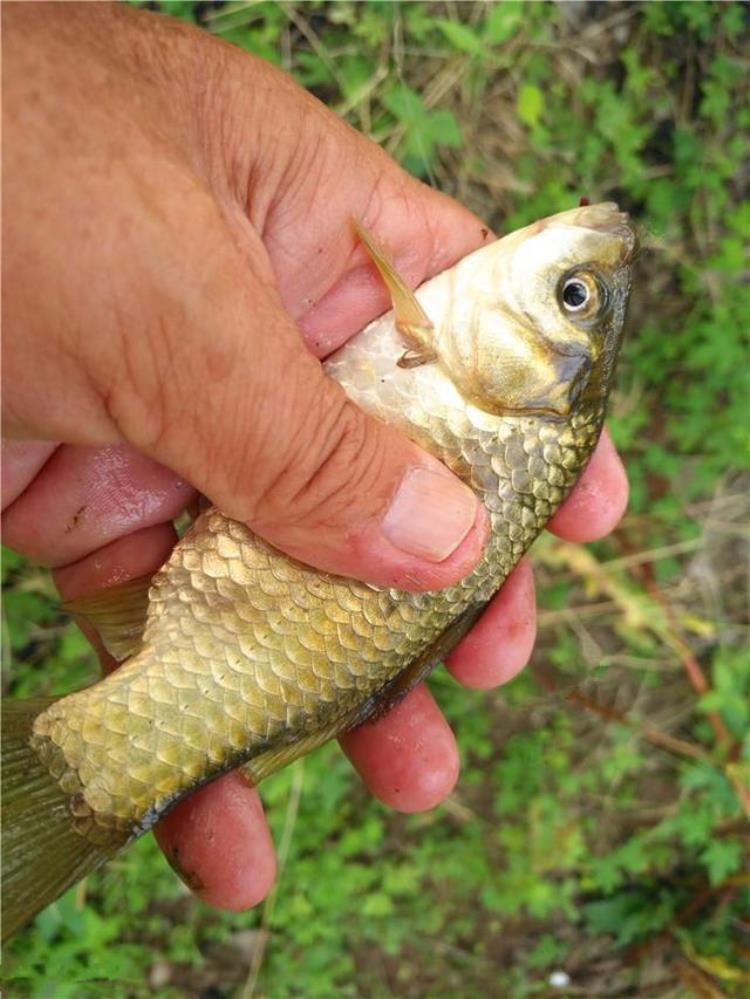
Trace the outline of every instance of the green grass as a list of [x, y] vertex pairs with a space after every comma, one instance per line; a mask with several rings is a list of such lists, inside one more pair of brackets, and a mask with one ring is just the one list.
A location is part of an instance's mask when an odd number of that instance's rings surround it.
[[[539, 548], [540, 638], [531, 668], [507, 688], [484, 696], [463, 691], [441, 672], [431, 684], [460, 738], [464, 774], [452, 800], [428, 816], [398, 817], [368, 798], [336, 750], [329, 746], [263, 786], [277, 844], [287, 828], [289, 849], [272, 907], [237, 916], [216, 914], [187, 896], [148, 838], [44, 913], [5, 949], [5, 970], [19, 996], [239, 995], [259, 947], [265, 942], [255, 993], [272, 997], [550, 995], [549, 974], [564, 969], [578, 994], [747, 995], [750, 988], [750, 833], [739, 796], [750, 783], [750, 685], [742, 521], [747, 519], [748, 409], [748, 125], [748, 10], [738, 3], [552, 4], [342, 3], [158, 4], [282, 66], [419, 175], [464, 201], [501, 232], [578, 202], [613, 197], [638, 220], [642, 239], [630, 325], [612, 408], [612, 428], [633, 482], [630, 513], [615, 536], [587, 550], [546, 540]], [[61, 621], [45, 574], [5, 556], [5, 689], [14, 696], [68, 689], [93, 677], [94, 663], [82, 639]]]

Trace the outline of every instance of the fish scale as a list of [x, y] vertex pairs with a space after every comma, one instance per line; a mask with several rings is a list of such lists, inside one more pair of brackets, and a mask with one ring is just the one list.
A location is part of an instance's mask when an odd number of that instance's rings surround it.
[[[12, 928], [150, 826], [186, 794], [232, 767], [245, 764], [254, 780], [387, 707], [428, 671], [502, 584], [575, 483], [598, 440], [623, 325], [635, 239], [625, 217], [611, 204], [581, 208], [544, 220], [477, 251], [412, 294], [360, 232], [391, 290], [397, 309], [371, 324], [326, 362], [325, 369], [366, 412], [395, 426], [440, 460], [475, 491], [487, 510], [491, 534], [474, 572], [447, 590], [415, 593], [331, 576], [290, 559], [212, 507], [201, 514], [152, 581], [146, 602], [136, 590], [126, 592], [145, 624], [135, 651], [119, 669], [91, 687], [44, 706], [12, 705], [3, 723], [4, 771], [3, 802], [3, 913]], [[60, 862], [29, 882], [25, 865], [31, 848], [40, 863], [47, 843], [37, 832], [45, 802], [57, 826]], [[123, 630], [116, 647], [131, 650], [141, 627], [120, 609], [113, 619]], [[566, 315], [562, 290], [571, 279], [579, 283], [573, 301], [589, 303], [583, 315]], [[43, 791], [23, 797], [32, 781]], [[102, 612], [95, 596], [86, 607]]]
[[[376, 693], [440, 635], [447, 625], [472, 604], [486, 602], [534, 539], [549, 512], [575, 480], [574, 472], [565, 468], [564, 458], [591, 449], [599, 431], [600, 410], [575, 417], [557, 439], [560, 462], [553, 466], [543, 459], [543, 419], [524, 418], [496, 433], [453, 419], [447, 447], [437, 455], [449, 460], [480, 490], [491, 517], [491, 539], [476, 570], [458, 586], [424, 595], [380, 588], [324, 575], [288, 560], [245, 528], [212, 509], [201, 516], [156, 579], [151, 593], [152, 615], [143, 637], [144, 650], [102, 684], [53, 706], [36, 724], [35, 737], [62, 750], [68, 772], [81, 780], [79, 792], [92, 809], [79, 825], [105, 814], [127, 831], [194, 783], [195, 774], [208, 767], [221, 768], [264, 749], [282, 734], [286, 740], [347, 715], [358, 700]], [[518, 490], [519, 472], [526, 472], [523, 482], [544, 481], [554, 499], [552, 505]], [[481, 483], [472, 480], [470, 458], [480, 453], [486, 457]], [[436, 405], [431, 416], [447, 428], [451, 421]], [[265, 597], [271, 594], [280, 604], [270, 613]], [[176, 598], [186, 587], [192, 596], [188, 602]], [[122, 704], [128, 709], [129, 724], [123, 725]], [[356, 383], [346, 388], [356, 398]]]

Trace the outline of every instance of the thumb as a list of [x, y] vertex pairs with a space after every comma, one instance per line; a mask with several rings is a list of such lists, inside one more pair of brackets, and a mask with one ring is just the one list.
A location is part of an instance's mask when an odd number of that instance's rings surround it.
[[[126, 391], [108, 397], [109, 411], [125, 438], [190, 481], [226, 514], [247, 523], [255, 533], [294, 558], [324, 570], [382, 585], [416, 589], [440, 588], [455, 583], [473, 569], [488, 534], [484, 509], [472, 491], [436, 460], [397, 431], [364, 414], [324, 372], [283, 307], [268, 274], [248, 284], [247, 262], [232, 279], [232, 268], [214, 268], [210, 287], [180, 315], [191, 317], [189, 328], [179, 327], [180, 348], [163, 349], [163, 336], [169, 337], [169, 323], [161, 319], [162, 348], [149, 358], [149, 399], [131, 381]], [[192, 360], [175, 365], [174, 356]], [[217, 316], [216, 303], [224, 303]]]

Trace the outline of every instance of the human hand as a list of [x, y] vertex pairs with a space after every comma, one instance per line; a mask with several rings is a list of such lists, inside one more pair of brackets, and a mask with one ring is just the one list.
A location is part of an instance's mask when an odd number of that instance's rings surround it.
[[[3, 498], [5, 542], [52, 568], [60, 591], [67, 598], [153, 571], [167, 558], [175, 537], [171, 520], [199, 491], [282, 550], [323, 569], [383, 584], [433, 588], [454, 583], [474, 566], [487, 534], [483, 510], [463, 486], [401, 435], [362, 415], [323, 374], [315, 358], [327, 355], [388, 305], [386, 294], [351, 232], [350, 218], [359, 217], [388, 245], [401, 272], [415, 285], [482, 243], [481, 222], [454, 202], [408, 177], [374, 145], [355, 133], [279, 72], [192, 29], [126, 9], [17, 6], [3, 9], [8, 51], [6, 74], [4, 429], [16, 438], [4, 450]], [[274, 876], [273, 850], [257, 794], [235, 773], [211, 784], [180, 805], [159, 825], [156, 836], [208, 902], [242, 909], [263, 897]], [[451, 790], [459, 769], [454, 737], [424, 686], [379, 722], [345, 736], [343, 747], [375, 795], [404, 812], [432, 807]], [[524, 561], [447, 665], [468, 686], [488, 687], [507, 680], [524, 665], [534, 640], [533, 582]], [[551, 529], [572, 540], [589, 540], [611, 530], [625, 506], [626, 486], [623, 470], [606, 438]], [[384, 525], [384, 517], [409, 469], [416, 466], [436, 469], [434, 502], [458, 509], [456, 520]]]

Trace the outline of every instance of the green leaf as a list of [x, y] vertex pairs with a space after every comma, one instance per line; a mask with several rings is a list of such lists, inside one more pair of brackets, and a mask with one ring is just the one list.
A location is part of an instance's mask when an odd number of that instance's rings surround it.
[[517, 102], [517, 113], [520, 120], [530, 127], [535, 127], [539, 121], [545, 107], [545, 99], [541, 90], [536, 86], [532, 84], [523, 84], [519, 91]]
[[435, 24], [450, 44], [459, 51], [472, 55], [477, 54], [481, 49], [481, 39], [470, 27], [458, 21], [440, 18], [435, 20]]
[[708, 872], [711, 885], [717, 886], [723, 883], [727, 876], [736, 872], [740, 867], [742, 859], [742, 848], [739, 840], [727, 839], [714, 839], [700, 855], [701, 862], [705, 865]]
[[419, 121], [425, 116], [426, 112], [422, 99], [416, 92], [404, 84], [398, 82], [382, 98], [383, 105], [400, 121], [407, 124]]
[[364, 918], [373, 917], [383, 917], [390, 916], [393, 911], [393, 903], [391, 899], [387, 894], [380, 892], [374, 892], [367, 895], [364, 900], [362, 906], [362, 914]]
[[465, 52], [471, 55], [476, 55], [482, 47], [481, 39], [471, 28], [459, 21], [449, 21], [443, 17], [435, 19], [435, 24], [454, 48], [461, 52]]
[[438, 144], [457, 148], [462, 142], [461, 130], [457, 119], [451, 111], [442, 109], [430, 112], [430, 128], [432, 136]]
[[490, 44], [498, 45], [510, 39], [517, 31], [522, 21], [524, 14], [524, 4], [518, 0], [504, 0], [491, 5], [485, 19], [483, 32], [485, 40]]

